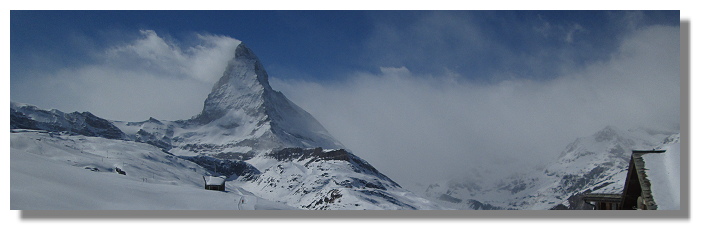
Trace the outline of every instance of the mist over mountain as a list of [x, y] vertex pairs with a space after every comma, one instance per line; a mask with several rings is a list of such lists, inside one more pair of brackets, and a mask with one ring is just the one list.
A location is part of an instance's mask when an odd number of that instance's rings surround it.
[[[302, 209], [439, 209], [435, 204], [406, 190], [361, 158], [351, 153], [308, 113], [290, 101], [281, 93], [273, 90], [269, 84], [268, 76], [261, 63], [252, 51], [241, 43], [236, 49], [221, 78], [215, 85], [205, 101], [202, 112], [190, 119], [171, 121], [151, 118], [141, 122], [108, 121], [86, 112], [66, 114], [57, 110], [48, 111], [29, 105], [11, 103], [11, 127], [14, 135], [23, 142], [32, 141], [24, 136], [38, 135], [36, 131], [27, 130], [48, 131], [50, 139], [55, 137], [59, 141], [77, 135], [149, 144], [159, 149], [161, 157], [165, 153], [195, 163], [200, 169], [189, 166], [195, 172], [201, 171], [208, 175], [224, 175], [231, 192], [242, 197], [248, 195]], [[84, 173], [109, 172], [111, 167], [91, 165], [90, 156], [81, 149], [73, 164], [77, 162], [86, 169], [98, 169]], [[130, 176], [137, 172], [145, 173], [145, 169], [129, 167], [123, 162], [122, 166], [114, 168], [116, 172]], [[136, 158], [145, 158], [149, 161], [154, 161], [155, 149], [145, 148], [152, 153], [129, 157], [131, 162]], [[113, 142], [107, 141], [92, 141], [93, 149]], [[34, 157], [46, 157], [43, 152], [24, 155]], [[28, 152], [26, 148], [18, 148], [19, 152]], [[73, 149], [80, 149], [72, 144], [66, 144]], [[44, 147], [58, 152], [57, 147]], [[177, 168], [185, 165], [172, 165]]]
[[550, 163], [539, 169], [516, 173], [510, 177], [494, 181], [489, 181], [481, 177], [456, 178], [413, 189], [419, 194], [423, 195], [444, 206], [457, 209], [492, 210], [539, 210], [562, 209], [592, 209], [584, 208], [579, 196], [585, 193], [603, 193], [620, 194], [623, 189], [632, 150], [665, 149], [667, 153], [665, 157], [680, 158], [680, 133], [659, 131], [644, 128], [625, 130], [612, 126], [608, 126], [590, 136], [578, 138], [567, 146], [554, 162]]

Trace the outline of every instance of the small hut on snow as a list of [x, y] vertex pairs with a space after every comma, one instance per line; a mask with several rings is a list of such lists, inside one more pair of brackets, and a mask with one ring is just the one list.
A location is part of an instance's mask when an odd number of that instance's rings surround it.
[[225, 183], [226, 177], [224, 176], [217, 176], [219, 177], [213, 176], [203, 176], [205, 187], [206, 190], [210, 190], [225, 191]]

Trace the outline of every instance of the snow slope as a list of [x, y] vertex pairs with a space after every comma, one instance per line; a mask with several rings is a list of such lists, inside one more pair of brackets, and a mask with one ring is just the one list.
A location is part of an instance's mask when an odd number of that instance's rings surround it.
[[321, 148], [311, 149], [287, 148], [265, 156], [256, 157], [247, 161], [262, 172], [252, 179], [243, 178], [233, 181], [234, 184], [251, 192], [260, 197], [304, 209], [321, 210], [421, 210], [442, 209], [435, 203], [420, 197], [403, 188], [362, 159], [344, 150], [325, 150]]
[[[204, 190], [202, 176], [211, 174], [195, 163], [172, 156], [153, 146], [136, 142], [75, 135], [63, 135], [41, 131], [15, 130], [11, 135], [11, 210], [184, 210], [295, 209], [284, 205], [255, 197], [250, 193], [228, 184], [226, 192]], [[126, 175], [116, 174], [116, 167], [124, 171]]]
[[[359, 210], [442, 209], [433, 203], [404, 189], [363, 160], [343, 150], [303, 149], [286, 149], [271, 155], [256, 157], [247, 161], [251, 166], [239, 161], [211, 159], [226, 162], [243, 164], [230, 166], [245, 168], [236, 174], [221, 163], [217, 173], [227, 173], [226, 192], [203, 190], [203, 176], [216, 174], [212, 168], [204, 168], [200, 163], [209, 167], [214, 163], [202, 159], [192, 161], [186, 160], [191, 158], [176, 157], [152, 145], [136, 142], [32, 130], [14, 129], [11, 134], [11, 209], [16, 210], [114, 210], [228, 210], [247, 209], [254, 210], [301, 209], [332, 210], [336, 209]], [[117, 174], [121, 170], [125, 175]]]

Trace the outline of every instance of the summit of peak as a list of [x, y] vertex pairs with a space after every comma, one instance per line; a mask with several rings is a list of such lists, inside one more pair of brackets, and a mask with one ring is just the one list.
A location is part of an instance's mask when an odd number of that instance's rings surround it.
[[[243, 146], [251, 147], [253, 151], [264, 150], [286, 147], [308, 147], [343, 148], [342, 144], [335, 140], [315, 118], [289, 100], [280, 92], [273, 90], [268, 81], [268, 75], [258, 57], [244, 43], [240, 43], [237, 47], [222, 76], [215, 85], [205, 101], [202, 112], [188, 121], [196, 128], [199, 126], [210, 127], [224, 137], [212, 143], [219, 145]], [[205, 143], [202, 139], [197, 141]]]
[[248, 59], [259, 60], [252, 50], [244, 43], [241, 42], [236, 48], [235, 52], [235, 56], [234, 59]]
[[273, 91], [268, 81], [268, 75], [260, 61], [251, 49], [248, 48], [244, 43], [240, 43], [237, 47], [233, 57], [228, 63], [220, 79], [216, 82], [204, 103], [204, 107], [201, 113], [194, 119], [201, 123], [210, 122], [221, 117], [232, 110], [243, 109], [249, 113], [257, 112], [258, 107], [263, 101], [265, 93]]
[[271, 89], [268, 80], [268, 75], [266, 71], [258, 58], [251, 49], [247, 47], [244, 43], [240, 43], [236, 49], [233, 58], [228, 63], [222, 76], [212, 89], [213, 92], [222, 87], [231, 84], [243, 88], [261, 86], [268, 89]]
[[[243, 69], [254, 72], [254, 78], [262, 85], [270, 89], [268, 79], [268, 75], [262, 64], [260, 60], [249, 47], [247, 47], [245, 43], [240, 43], [236, 48], [234, 57], [229, 62], [224, 73], [223, 77], [234, 69], [242, 70]], [[244, 76], [247, 78], [253, 78], [250, 76]]]

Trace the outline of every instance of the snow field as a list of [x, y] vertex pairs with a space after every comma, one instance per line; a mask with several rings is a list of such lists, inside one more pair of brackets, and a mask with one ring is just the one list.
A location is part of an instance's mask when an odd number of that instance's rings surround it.
[[[231, 185], [224, 192], [204, 190], [202, 176], [208, 172], [194, 163], [171, 156], [150, 145], [132, 142], [80, 136], [51, 136], [47, 133], [29, 131], [11, 134], [11, 210], [215, 210], [262, 209], [266, 210], [287, 209], [296, 209], [281, 204], [259, 199], [251, 195], [245, 195]], [[126, 172], [125, 176], [114, 172], [114, 167], [119, 167]]]

